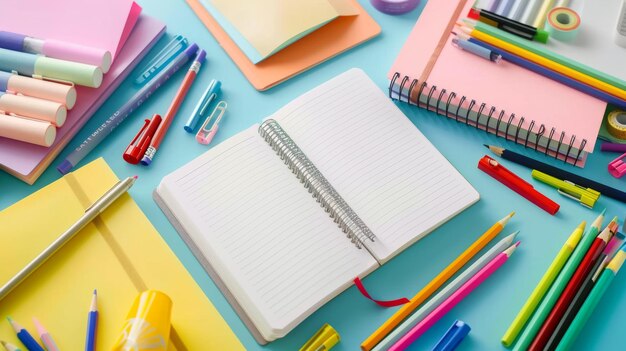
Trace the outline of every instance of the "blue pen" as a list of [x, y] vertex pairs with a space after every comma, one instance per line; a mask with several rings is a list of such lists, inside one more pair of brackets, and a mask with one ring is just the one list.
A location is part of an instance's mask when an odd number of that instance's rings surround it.
[[88, 314], [87, 337], [86, 335], [85, 351], [95, 351], [96, 340], [97, 328], [98, 317], [97, 300], [97, 292], [98, 291], [94, 290], [91, 303], [90, 310]]
[[622, 109], [626, 109], [626, 101], [587, 85], [569, 77], [517, 56], [506, 51], [495, 47], [489, 44], [473, 38], [469, 38], [468, 41], [474, 43], [501, 55], [503, 59], [546, 77], [551, 79], [601, 100], [614, 105]]
[[45, 351], [37, 342], [31, 334], [24, 328], [16, 322], [9, 317], [7, 317], [8, 320], [15, 332], [18, 338], [26, 348], [29, 351]]
[[140, 76], [135, 79], [134, 84], [141, 85], [145, 84], [156, 76], [160, 72], [182, 52], [188, 47], [188, 39], [181, 35], [177, 35], [160, 51], [156, 54], [154, 58], [147, 63]]
[[220, 91], [221, 85], [221, 81], [213, 79], [210, 83], [206, 90], [203, 94], [200, 100], [194, 109], [192, 114], [184, 126], [184, 130], [192, 134], [198, 122], [198, 121], [208, 114], [210, 105]]
[[436, 346], [431, 351], [451, 351], [455, 349], [464, 338], [471, 330], [470, 326], [460, 320], [456, 320], [452, 326], [448, 330], [444, 335], [438, 342]]
[[176, 72], [188, 62], [190, 58], [194, 57], [198, 49], [197, 45], [193, 44], [182, 53], [177, 56], [175, 60], [162, 71], [152, 80], [144, 86], [122, 106], [115, 112], [71, 153], [67, 157], [57, 168], [60, 173], [66, 174], [91, 151], [98, 145], [120, 124], [164, 83]]

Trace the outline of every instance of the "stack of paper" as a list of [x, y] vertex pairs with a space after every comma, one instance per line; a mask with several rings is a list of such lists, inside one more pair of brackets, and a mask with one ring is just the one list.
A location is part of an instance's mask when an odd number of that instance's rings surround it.
[[109, 50], [113, 54], [114, 62], [99, 88], [77, 87], [77, 104], [68, 114], [66, 123], [57, 130], [57, 138], [53, 145], [48, 148], [7, 139], [0, 137], [0, 168], [30, 184], [34, 182], [80, 129], [112, 93], [155, 43], [158, 38], [164, 33], [165, 25], [157, 20], [140, 14], [141, 8], [131, 0], [112, 0], [95, 2], [79, 0], [67, 0], [60, 3], [44, 0], [12, 2], [10, 6], [3, 6], [0, 12], [0, 30], [16, 32], [46, 39], [56, 39]]

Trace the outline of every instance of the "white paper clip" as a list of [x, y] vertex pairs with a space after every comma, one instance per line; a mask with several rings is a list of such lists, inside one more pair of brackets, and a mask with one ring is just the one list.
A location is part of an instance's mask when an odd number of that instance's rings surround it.
[[[228, 104], [224, 101], [220, 101], [216, 106], [212, 113], [204, 122], [196, 135], [196, 140], [200, 143], [206, 145], [210, 143], [217, 132], [219, 127], [219, 124], [225, 112]], [[209, 126], [213, 120], [212, 124], [209, 128]]]

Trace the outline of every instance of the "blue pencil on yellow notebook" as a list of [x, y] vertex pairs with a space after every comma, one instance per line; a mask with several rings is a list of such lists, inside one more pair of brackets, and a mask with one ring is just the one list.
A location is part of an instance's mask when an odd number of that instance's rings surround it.
[[33, 336], [23, 327], [11, 318], [7, 317], [8, 320], [15, 332], [18, 338], [26, 348], [29, 351], [45, 351], [37, 342]]
[[94, 289], [88, 317], [87, 334], [85, 347], [85, 351], [95, 351], [97, 328], [98, 317], [97, 300], [97, 291]]

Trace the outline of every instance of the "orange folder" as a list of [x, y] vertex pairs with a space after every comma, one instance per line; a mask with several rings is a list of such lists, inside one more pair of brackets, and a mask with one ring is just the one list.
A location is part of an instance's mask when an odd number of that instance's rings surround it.
[[356, 0], [351, 0], [352, 5], [359, 10], [359, 15], [341, 17], [334, 20], [292, 44], [256, 65], [252, 63], [203, 6], [199, 0], [185, 0], [188, 4], [251, 83], [256, 89], [261, 91], [266, 90], [304, 71], [372, 38], [380, 33], [380, 27], [368, 13], [360, 6]]

